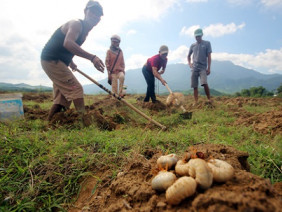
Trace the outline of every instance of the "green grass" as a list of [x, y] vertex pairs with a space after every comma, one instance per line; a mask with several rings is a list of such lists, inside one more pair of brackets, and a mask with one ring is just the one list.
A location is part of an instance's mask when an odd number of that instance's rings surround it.
[[[210, 143], [230, 145], [238, 149], [249, 153], [249, 161], [251, 168], [251, 172], [265, 178], [269, 178], [273, 183], [282, 181], [281, 168], [281, 143], [282, 137], [281, 133], [275, 136], [261, 134], [253, 131], [252, 127], [240, 126], [234, 126], [233, 123], [236, 119], [226, 106], [220, 104], [215, 110], [205, 109], [194, 112], [191, 120], [184, 120], [176, 113], [169, 115], [164, 111], [153, 113], [137, 105], [134, 96], [128, 101], [147, 114], [153, 114], [154, 119], [168, 127], [168, 131], [161, 131], [155, 126], [151, 129], [147, 125], [148, 121], [125, 106], [110, 108], [104, 107], [105, 115], [117, 112], [126, 113], [130, 119], [125, 122], [120, 130], [110, 131], [99, 130], [95, 125], [81, 129], [75, 128], [71, 130], [61, 127], [54, 129], [48, 128], [46, 121], [38, 120], [22, 120], [11, 123], [0, 123], [0, 211], [52, 211], [56, 209], [62, 210], [74, 200], [79, 191], [81, 182], [89, 175], [95, 176], [95, 166], [104, 166], [111, 170], [113, 179], [122, 167], [125, 158], [134, 152], [141, 153], [148, 149], [155, 149], [165, 153], [182, 153], [191, 145], [199, 143]], [[253, 107], [248, 105], [248, 111], [254, 113], [270, 110], [266, 105]], [[96, 96], [86, 99], [87, 105], [104, 97]], [[48, 108], [50, 102], [44, 102], [39, 104], [41, 108]], [[38, 103], [29, 101], [23, 103], [30, 107]], [[132, 120], [138, 124], [133, 125]]]

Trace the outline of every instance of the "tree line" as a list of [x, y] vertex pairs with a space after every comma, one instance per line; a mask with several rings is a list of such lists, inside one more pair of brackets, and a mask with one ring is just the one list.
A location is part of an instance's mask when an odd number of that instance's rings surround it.
[[235, 96], [250, 97], [260, 97], [275, 96], [282, 97], [282, 84], [275, 90], [277, 91], [269, 91], [265, 88], [261, 86], [257, 87], [252, 87], [248, 89], [242, 89], [241, 92], [237, 92], [236, 91]]

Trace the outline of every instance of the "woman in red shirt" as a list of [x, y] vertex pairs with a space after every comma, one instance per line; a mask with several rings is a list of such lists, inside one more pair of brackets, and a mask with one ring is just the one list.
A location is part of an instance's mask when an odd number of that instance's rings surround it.
[[[166, 83], [167, 82], [163, 79], [161, 75], [165, 72], [166, 65], [167, 63], [168, 47], [164, 45], [162, 45], [159, 50], [159, 54], [156, 55], [148, 59], [146, 63], [143, 67], [142, 72], [146, 81], [147, 85], [147, 89], [146, 96], [144, 100], [144, 102], [149, 102], [150, 98], [151, 98], [153, 103], [157, 102], [156, 101], [155, 88], [155, 77], [160, 80], [163, 85], [165, 85]], [[160, 71], [158, 70], [163, 69]]]

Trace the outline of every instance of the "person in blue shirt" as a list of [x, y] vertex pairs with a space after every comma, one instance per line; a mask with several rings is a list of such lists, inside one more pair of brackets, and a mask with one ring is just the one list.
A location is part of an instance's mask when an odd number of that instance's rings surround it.
[[[200, 29], [195, 30], [194, 33], [195, 38], [197, 42], [191, 45], [189, 51], [187, 59], [188, 61], [189, 66], [191, 69], [192, 74], [191, 75], [191, 86], [194, 90], [194, 97], [195, 101], [194, 105], [198, 104], [198, 80], [200, 77], [200, 82], [202, 87], [203, 85], [209, 103], [211, 103], [211, 100], [209, 87], [207, 81], [207, 76], [210, 75], [211, 69], [211, 56], [212, 50], [211, 45], [209, 41], [202, 40], [203, 33], [202, 29], [198, 28]], [[191, 61], [191, 56], [193, 56], [192, 60], [194, 61]]]

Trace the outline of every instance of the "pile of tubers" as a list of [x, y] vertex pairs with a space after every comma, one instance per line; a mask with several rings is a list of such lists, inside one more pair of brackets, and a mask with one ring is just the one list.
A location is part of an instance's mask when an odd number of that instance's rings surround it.
[[[169, 204], [173, 205], [177, 205], [184, 199], [193, 195], [196, 191], [197, 187], [201, 189], [207, 189], [211, 186], [213, 182], [223, 183], [231, 179], [234, 175], [234, 168], [228, 163], [224, 161], [217, 159], [211, 159], [207, 161], [204, 160], [204, 153], [198, 152], [201, 157], [193, 156], [191, 159], [191, 155], [188, 153], [184, 159], [178, 160], [177, 154], [171, 154], [159, 157], [157, 161], [157, 165], [159, 170], [158, 174], [152, 179], [152, 188], [157, 191], [162, 192], [166, 191], [166, 199]], [[174, 167], [174, 171], [172, 170]]]

